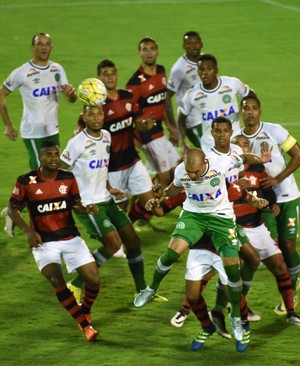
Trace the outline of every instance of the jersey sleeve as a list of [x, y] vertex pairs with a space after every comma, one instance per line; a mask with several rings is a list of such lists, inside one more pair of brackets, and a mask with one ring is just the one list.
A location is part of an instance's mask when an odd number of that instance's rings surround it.
[[167, 85], [167, 89], [175, 93], [177, 92], [181, 84], [184, 77], [185, 73], [183, 69], [177, 66], [177, 63], [175, 63], [171, 69]]
[[26, 199], [26, 187], [22, 182], [22, 181], [21, 177], [19, 177], [13, 189], [9, 202], [10, 204], [18, 209], [20, 209], [23, 205]]
[[237, 78], [232, 78], [232, 80], [234, 83], [236, 91], [236, 94], [243, 98], [244, 97], [248, 95], [250, 90], [249, 86], [245, 84], [240, 80]]
[[8, 90], [11, 92], [12, 92], [18, 88], [23, 84], [24, 77], [24, 73], [22, 73], [22, 67], [19, 67], [11, 72], [11, 73], [8, 77], [3, 83], [3, 86]]
[[192, 104], [192, 89], [188, 89], [190, 90], [187, 90], [183, 98], [182, 102], [182, 106], [179, 107], [179, 110], [183, 115], [188, 116], [190, 113], [193, 107]]
[[62, 153], [60, 157], [61, 161], [68, 165], [69, 166], [73, 167], [76, 161], [80, 155], [80, 150], [79, 146], [80, 146], [78, 139], [76, 137], [80, 135], [79, 133], [77, 136], [69, 141], [66, 147]]

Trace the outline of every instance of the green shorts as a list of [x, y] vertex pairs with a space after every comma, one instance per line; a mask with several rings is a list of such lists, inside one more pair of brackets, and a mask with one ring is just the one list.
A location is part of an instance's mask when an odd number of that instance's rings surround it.
[[280, 208], [280, 212], [277, 218], [277, 226], [279, 234], [279, 241], [297, 238], [298, 229], [299, 221], [299, 198], [292, 201], [283, 203], [278, 203]]
[[209, 233], [217, 251], [223, 257], [238, 257], [238, 252], [239, 248], [238, 241], [236, 234], [236, 223], [231, 219], [222, 218], [220, 217], [205, 213], [196, 213], [185, 211], [183, 210], [180, 215], [175, 229], [172, 234], [172, 237], [180, 238], [186, 241], [189, 245], [189, 247], [193, 246], [202, 237], [204, 233]]
[[98, 203], [97, 206], [99, 210], [95, 215], [88, 215], [76, 214], [76, 216], [80, 222], [87, 230], [91, 237], [95, 239], [99, 239], [106, 234], [112, 231], [117, 231], [122, 228], [132, 223], [129, 218], [125, 212], [115, 203], [113, 199], [106, 202]]
[[23, 139], [24, 143], [29, 155], [29, 165], [31, 169], [35, 169], [40, 165], [39, 158], [39, 153], [42, 143], [47, 140], [50, 140], [55, 142], [57, 146], [60, 146], [59, 135], [60, 134], [55, 135], [42, 138], [30, 139]]
[[186, 135], [195, 147], [201, 148], [201, 144], [200, 140], [202, 136], [203, 132], [202, 131], [202, 124], [200, 124], [191, 128], [186, 128]]
[[277, 220], [273, 213], [272, 209], [266, 208], [261, 211], [261, 218], [266, 226], [270, 233], [272, 238], [275, 239], [279, 237], [279, 235], [277, 225]]

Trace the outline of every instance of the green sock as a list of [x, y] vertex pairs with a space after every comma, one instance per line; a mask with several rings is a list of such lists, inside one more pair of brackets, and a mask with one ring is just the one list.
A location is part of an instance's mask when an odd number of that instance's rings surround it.
[[138, 292], [144, 289], [146, 286], [144, 275], [144, 262], [141, 250], [142, 249], [138, 248], [136, 249], [127, 249], [126, 252], [127, 262], [129, 266], [131, 273], [135, 283], [136, 291]]
[[178, 253], [173, 250], [169, 248], [167, 248], [166, 252], [158, 259], [157, 266], [154, 272], [152, 281], [150, 285], [149, 285], [151, 289], [156, 290], [158, 290], [160, 283], [170, 270], [173, 263], [175, 263], [180, 256]]
[[296, 252], [292, 252], [294, 253], [285, 253], [284, 258], [286, 262], [291, 281], [292, 281], [292, 285], [294, 292], [296, 291], [298, 274], [299, 272], [300, 263], [299, 254]]
[[97, 249], [93, 252], [93, 255], [98, 266], [99, 266], [103, 265], [106, 261], [112, 257], [113, 255], [108, 252], [103, 245], [102, 247], [101, 247]]
[[243, 288], [242, 292], [244, 296], [246, 296], [251, 286], [251, 283], [256, 269], [254, 269], [245, 262], [244, 262], [241, 268], [241, 275], [243, 282]]
[[240, 317], [240, 304], [242, 292], [242, 281], [240, 276], [239, 267], [237, 263], [236, 265], [226, 266], [224, 268], [228, 277], [228, 290], [229, 300], [231, 304], [231, 316], [234, 317]]

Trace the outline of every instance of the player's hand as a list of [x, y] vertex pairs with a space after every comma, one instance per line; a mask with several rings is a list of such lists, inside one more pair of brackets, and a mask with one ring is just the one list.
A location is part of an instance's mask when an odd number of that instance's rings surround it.
[[99, 210], [97, 206], [95, 205], [97, 204], [90, 204], [86, 206], [86, 208], [87, 214], [92, 215], [96, 214]]
[[273, 187], [274, 187], [280, 183], [276, 177], [272, 177], [268, 176], [269, 177], [263, 178], [260, 181], [262, 190], [263, 189], [269, 189]]
[[145, 209], [148, 211], [151, 211], [159, 206], [159, 199], [155, 198], [152, 198], [148, 200], [145, 205]]
[[251, 186], [251, 182], [250, 179], [249, 179], [245, 177], [244, 177], [242, 178], [241, 178], [237, 181], [235, 181], [235, 185], [236, 184], [244, 189], [245, 189]]
[[260, 198], [249, 192], [248, 193], [248, 200], [247, 198], [248, 203], [252, 205], [254, 207], [258, 209], [263, 209], [263, 208], [268, 206], [269, 205], [269, 201], [263, 198]]
[[178, 146], [179, 144], [179, 134], [177, 128], [173, 126], [169, 126], [168, 128], [169, 132], [169, 138], [170, 142], [175, 146]]
[[152, 190], [156, 198], [160, 198], [163, 194], [164, 190], [163, 186], [159, 183], [155, 183], [152, 188]]
[[263, 164], [264, 164], [270, 161], [271, 159], [271, 154], [273, 149], [273, 145], [270, 149], [269, 146], [269, 144], [265, 143], [263, 145], [261, 149], [261, 156], [260, 158]]
[[27, 239], [29, 244], [30, 248], [36, 248], [42, 245], [42, 240], [40, 236], [36, 231], [30, 230], [26, 232]]
[[17, 140], [18, 134], [17, 129], [12, 125], [10, 126], [5, 126], [4, 129], [4, 135], [8, 137], [10, 140], [15, 141]]
[[278, 216], [280, 212], [280, 208], [279, 205], [275, 204], [273, 204], [271, 208], [273, 213], [274, 217], [277, 217]]
[[62, 86], [62, 92], [64, 95], [68, 100], [73, 102], [74, 101], [77, 99], [77, 96], [75, 88], [70, 84], [65, 84], [63, 85]]
[[111, 188], [110, 191], [111, 194], [118, 200], [119, 200], [125, 197], [125, 192], [119, 189], [115, 188]]

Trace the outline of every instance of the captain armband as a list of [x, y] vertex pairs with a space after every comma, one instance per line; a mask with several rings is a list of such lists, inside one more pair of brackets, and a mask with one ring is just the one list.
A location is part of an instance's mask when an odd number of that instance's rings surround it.
[[281, 147], [284, 151], [284, 152], [288, 152], [297, 142], [297, 140], [292, 136], [290, 134], [284, 143], [280, 145]]

